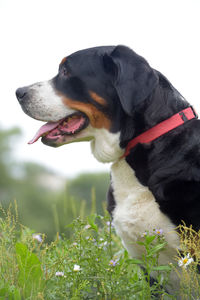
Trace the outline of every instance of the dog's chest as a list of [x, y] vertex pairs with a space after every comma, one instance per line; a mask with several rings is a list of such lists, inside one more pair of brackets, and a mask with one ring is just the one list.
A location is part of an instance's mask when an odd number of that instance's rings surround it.
[[152, 233], [154, 229], [162, 229], [168, 243], [168, 247], [174, 249], [179, 246], [179, 240], [174, 225], [167, 216], [166, 216], [160, 211], [159, 206], [150, 190], [141, 184], [136, 177], [133, 169], [128, 165], [124, 159], [121, 160], [113, 164], [111, 169], [112, 177], [112, 187], [113, 187], [116, 206], [113, 213], [113, 219], [116, 230], [130, 254], [135, 257], [139, 257], [141, 254], [141, 248], [136, 243], [141, 237], [145, 231]]

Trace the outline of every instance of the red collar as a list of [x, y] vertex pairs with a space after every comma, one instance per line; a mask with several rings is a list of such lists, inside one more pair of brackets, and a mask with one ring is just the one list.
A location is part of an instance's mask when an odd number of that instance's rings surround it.
[[129, 155], [131, 149], [133, 148], [138, 144], [145, 144], [150, 142], [154, 140], [168, 132], [179, 126], [192, 119], [197, 118], [198, 118], [198, 116], [192, 106], [189, 107], [174, 115], [168, 119], [156, 125], [150, 129], [136, 137], [129, 142], [127, 146], [124, 155], [121, 157], [125, 157]]

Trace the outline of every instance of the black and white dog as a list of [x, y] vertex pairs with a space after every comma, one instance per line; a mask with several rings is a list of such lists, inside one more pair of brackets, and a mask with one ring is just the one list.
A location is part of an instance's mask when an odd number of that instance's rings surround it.
[[135, 243], [147, 229], [150, 233], [155, 229], [162, 229], [168, 244], [168, 250], [161, 252], [160, 263], [166, 263], [170, 261], [175, 253], [175, 249], [179, 246], [179, 239], [175, 229], [182, 221], [196, 229], [200, 230], [200, 123], [192, 107], [161, 73], [150, 67], [146, 60], [125, 46], [107, 46], [93, 48], [79, 51], [63, 59], [59, 67], [58, 75], [49, 81], [36, 83], [30, 86], [20, 88], [15, 92], [24, 112], [31, 117], [48, 123], [42, 126], [30, 143], [34, 143], [41, 137], [44, 144], [55, 147], [76, 141], [90, 141], [93, 154], [99, 162], [112, 162], [111, 173], [111, 185], [108, 195], [108, 208], [113, 217], [115, 227], [125, 246], [133, 257], [141, 257], [141, 248]]

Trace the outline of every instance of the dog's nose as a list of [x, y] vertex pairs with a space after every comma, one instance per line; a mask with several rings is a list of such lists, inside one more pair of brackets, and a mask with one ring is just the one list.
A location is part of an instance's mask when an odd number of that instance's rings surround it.
[[18, 88], [16, 91], [16, 96], [19, 102], [21, 102], [24, 98], [27, 93], [27, 88], [25, 87], [21, 87], [23, 88]]

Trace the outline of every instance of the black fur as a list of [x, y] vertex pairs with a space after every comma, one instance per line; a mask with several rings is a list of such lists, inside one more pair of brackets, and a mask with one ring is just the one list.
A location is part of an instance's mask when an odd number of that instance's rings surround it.
[[[170, 217], [170, 218], [176, 225], [180, 224], [182, 220], [188, 225], [192, 224], [194, 229], [200, 230], [200, 138], [199, 134], [200, 130], [200, 121], [195, 119], [189, 121], [183, 125], [166, 134], [154, 141], [149, 145], [139, 145], [134, 148], [126, 159], [129, 164], [135, 171], [138, 178], [142, 184], [148, 186], [154, 195], [156, 200], [159, 204], [161, 210]], [[168, 82], [166, 78], [159, 74], [160, 79], [159, 84], [149, 100], [148, 98], [145, 104], [139, 108], [138, 113], [142, 112], [141, 117], [145, 125], [145, 130], [152, 127], [157, 123], [167, 118], [188, 106], [188, 104], [182, 97]]]
[[[163, 75], [150, 67], [147, 61], [130, 49], [124, 46], [109, 46], [107, 47], [99, 47], [83, 50], [70, 55], [60, 66], [58, 75], [53, 80], [55, 90], [76, 101], [91, 103], [104, 113], [111, 121], [112, 126], [109, 130], [113, 133], [120, 132], [120, 146], [124, 149], [130, 140], [145, 131], [189, 106], [189, 104]], [[138, 144], [130, 153], [126, 160], [133, 169], [140, 182], [151, 190], [162, 211], [177, 225], [183, 220], [188, 225], [193, 225], [194, 229], [200, 229], [200, 121], [195, 119], [187, 122], [148, 144]], [[91, 90], [107, 101], [107, 106], [94, 102], [90, 94]], [[107, 194], [110, 200], [109, 211], [115, 208], [112, 186]]]
[[[194, 229], [200, 230], [200, 124], [199, 120], [191, 120], [147, 145], [137, 145], [126, 159], [129, 164], [134, 170], [140, 182], [151, 190], [163, 213], [169, 216], [172, 221], [177, 225], [184, 221], [188, 226], [192, 224]], [[134, 96], [132, 99], [132, 103], [135, 112], [131, 108], [131, 113], [132, 117], [127, 116], [121, 131], [121, 146], [125, 147], [129, 140], [185, 108], [189, 106], [189, 104], [162, 74], [154, 70], [159, 78], [158, 84], [151, 94], [140, 104], [134, 102]], [[124, 73], [124, 76], [126, 80], [126, 73]]]
[[[80, 101], [91, 101], [88, 95], [88, 90], [93, 90], [105, 98], [108, 103], [106, 112], [112, 120], [112, 132], [121, 131], [121, 147], [125, 148], [128, 142], [133, 138], [190, 105], [164, 76], [159, 72], [151, 68], [145, 60], [127, 47], [122, 46], [112, 47], [101, 47], [80, 51], [67, 58], [66, 65], [71, 73], [71, 81], [61, 89], [69, 96]], [[162, 211], [177, 225], [183, 220], [188, 225], [192, 224], [195, 229], [200, 229], [200, 120], [191, 120], [147, 145], [137, 145], [126, 159], [128, 163], [134, 170], [140, 182], [151, 190]], [[112, 188], [108, 192], [110, 213], [115, 206]], [[55, 78], [56, 89], [60, 88]]]
[[106, 54], [103, 56], [105, 69], [108, 71], [113, 69], [113, 72], [108, 73], [114, 73], [114, 77], [112, 74], [112, 83], [116, 90], [120, 100], [122, 106], [124, 110], [128, 115], [132, 116], [136, 106], [142, 102], [151, 94], [158, 82], [158, 77], [156, 73], [149, 65], [145, 59], [134, 52], [130, 49], [126, 47], [119, 46], [114, 49], [110, 55]]
[[113, 188], [111, 184], [110, 184], [107, 194], [107, 209], [111, 216], [112, 216], [112, 213], [116, 205], [115, 199], [113, 193]]

